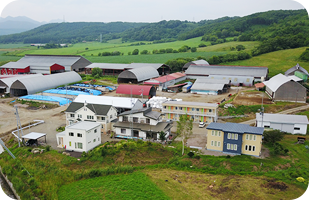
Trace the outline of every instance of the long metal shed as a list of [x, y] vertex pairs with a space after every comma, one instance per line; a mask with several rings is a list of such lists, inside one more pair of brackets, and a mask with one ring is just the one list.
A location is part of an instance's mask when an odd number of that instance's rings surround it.
[[17, 80], [23, 79], [26, 78], [30, 78], [42, 76], [44, 75], [40, 74], [34, 74], [32, 75], [21, 75], [13, 77], [8, 78], [0, 79], [0, 94], [3, 93], [9, 93], [10, 91], [11, 85]]
[[61, 73], [43, 76], [35, 77], [31, 77], [18, 80], [15, 81], [11, 86], [10, 91], [10, 95], [13, 96], [20, 96], [37, 93], [48, 89], [54, 88], [58, 86], [67, 84], [75, 82], [82, 80], [79, 74], [75, 72], [64, 72], [66, 73]]
[[117, 82], [120, 83], [129, 83], [129, 82], [133, 83], [137, 83], [153, 78], [159, 77], [159, 74], [157, 70], [151, 66], [144, 66], [146, 67], [142, 67], [129, 70], [123, 72], [119, 74]]

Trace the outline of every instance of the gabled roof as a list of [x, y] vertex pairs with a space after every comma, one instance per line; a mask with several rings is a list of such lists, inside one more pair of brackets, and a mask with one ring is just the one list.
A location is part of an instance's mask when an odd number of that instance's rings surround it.
[[213, 122], [209, 124], [206, 129], [217, 130], [218, 130], [225, 132], [240, 133], [249, 133], [254, 134], [263, 135], [264, 129], [263, 127], [253, 127], [246, 124], [230, 123], [219, 123]]
[[17, 61], [19, 63], [25, 63], [31, 65], [31, 64], [33, 65], [37, 64], [42, 65], [42, 63], [45, 63], [49, 65], [52, 63], [56, 63], [63, 66], [71, 66], [77, 62], [78, 60], [82, 58], [82, 56], [68, 55], [30, 55], [26, 54], [25, 57], [24, 57]]
[[289, 74], [294, 72], [298, 70], [299, 70], [309, 76], [309, 73], [306, 71], [308, 70], [306, 70], [297, 63], [297, 65], [289, 69], [285, 72], [285, 75], [289, 75]]
[[0, 67], [1, 68], [5, 68], [20, 69], [24, 69], [30, 66], [28, 65], [30, 64], [25, 63], [11, 62], [5, 64], [1, 66]]
[[223, 89], [225, 85], [226, 84], [221, 83], [217, 83], [201, 82], [197, 82], [199, 83], [194, 83], [192, 87], [191, 86], [191, 90], [195, 90], [212, 91], [216, 91], [223, 90]]
[[145, 108], [132, 110], [124, 112], [118, 115], [120, 116], [131, 115], [129, 114], [143, 113], [144, 116], [157, 120], [161, 115], [161, 113], [154, 111], [153, 112], [151, 107], [147, 108]]
[[143, 67], [143, 68], [147, 66], [154, 67], [152, 68], [158, 69], [163, 66], [167, 66], [167, 65], [159, 63], [132, 63], [128, 65], [127, 68], [128, 69], [132, 69], [139, 68]]
[[123, 122], [117, 121], [113, 126], [115, 127], [131, 129], [137, 129], [147, 132], [145, 131], [155, 132], [159, 133], [158, 132], [167, 130], [173, 127], [172, 126], [172, 125], [166, 122], [160, 122], [155, 125], [144, 124], [138, 123], [133, 123], [133, 124], [130, 122]]
[[[294, 123], [293, 124], [297, 123], [298, 124], [309, 124], [307, 116], [303, 115], [298, 115], [282, 114], [278, 114], [264, 113], [263, 116], [263, 121], [281, 123], [290, 124]], [[258, 121], [262, 121], [262, 116], [260, 113], [256, 113], [256, 120]]]
[[[107, 115], [107, 114], [111, 107], [111, 105], [107, 105], [93, 104], [89, 104], [87, 103], [86, 107], [96, 114], [97, 115]], [[75, 112], [81, 108], [85, 105], [84, 103], [72, 102], [67, 109], [66, 112]]]
[[144, 83], [152, 83], [152, 80], [154, 83], [158, 82], [163, 83], [167, 82], [171, 80], [174, 80], [185, 76], [187, 75], [179, 72], [177, 72], [175, 73], [163, 76], [156, 78], [153, 79], [146, 82]]
[[127, 68], [128, 68], [129, 64], [125, 64], [111, 63], [93, 63], [89, 65], [84, 68], [91, 68], [89, 69], [95, 68], [108, 69], [112, 69], [123, 70]]
[[67, 128], [71, 129], [75, 129], [86, 130], [86, 131], [94, 128], [98, 126], [101, 126], [101, 124], [96, 122], [80, 121], [82, 122], [75, 123], [66, 127], [67, 130]]
[[199, 107], [197, 106], [206, 107], [213, 107], [217, 108], [218, 106], [218, 104], [214, 103], [207, 103], [197, 102], [181, 101], [166, 101], [162, 103], [163, 107], [165, 105], [171, 105], [175, 106], [173, 105], [184, 106], [192, 106]]
[[289, 77], [286, 76], [282, 74], [277, 74], [277, 75], [273, 77], [267, 81], [265, 81], [263, 82], [265, 86], [266, 86], [274, 92], [277, 91], [278, 88], [282, 85], [290, 81], [295, 81]]
[[122, 84], [118, 86], [116, 92], [118, 94], [131, 94], [132, 91], [132, 95], [142, 95], [140, 94], [146, 95], [150, 95], [150, 93], [151, 89], [155, 90], [153, 86], [136, 85], [134, 85]]

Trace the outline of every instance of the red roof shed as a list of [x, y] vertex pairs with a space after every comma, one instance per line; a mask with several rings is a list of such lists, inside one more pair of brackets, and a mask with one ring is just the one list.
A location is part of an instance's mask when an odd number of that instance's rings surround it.
[[156, 90], [153, 86], [137, 85], [133, 85], [121, 84], [123, 85], [119, 85], [116, 91], [117, 94], [126, 94], [131, 95], [131, 93], [132, 91], [132, 95], [140, 95], [147, 96], [151, 97], [156, 95]]

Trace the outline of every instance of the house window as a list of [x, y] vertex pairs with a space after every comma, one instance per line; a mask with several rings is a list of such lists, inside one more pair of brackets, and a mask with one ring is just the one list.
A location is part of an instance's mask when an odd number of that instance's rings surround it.
[[101, 117], [101, 120], [104, 121], [105, 121], [105, 117]]
[[178, 110], [178, 107], [175, 107], [175, 110]]
[[196, 111], [199, 111], [199, 108], [196, 108]]
[[71, 141], [69, 141], [69, 146], [71, 146]]
[[146, 123], [149, 124], [150, 124], [150, 119], [148, 118], [146, 118]]
[[96, 139], [94, 139], [93, 142], [96, 142]]
[[215, 131], [215, 136], [217, 136], [217, 131]]
[[294, 130], [300, 130], [300, 128], [298, 127], [294, 127]]
[[82, 137], [82, 134], [81, 133], [77, 133], [77, 137]]
[[94, 129], [94, 133], [97, 133], [97, 129]]
[[88, 115], [87, 114], [87, 119], [94, 119], [94, 116]]
[[195, 108], [192, 108], [192, 111], [195, 111]]
[[75, 114], [70, 114], [70, 117], [74, 118], [75, 116]]
[[69, 132], [69, 136], [74, 136], [74, 133], [73, 132]]
[[82, 115], [80, 114], [78, 114], [78, 118], [82, 118]]
[[256, 141], [256, 135], [254, 135], [253, 138], [254, 141]]
[[215, 145], [213, 146], [217, 146], [217, 141], [215, 141]]
[[234, 146], [234, 144], [230, 144], [230, 150], [233, 150]]
[[219, 130], [218, 135], [220, 138], [221, 136], [221, 132]]
[[212, 109], [209, 109], [209, 112], [212, 112]]
[[230, 149], [230, 143], [227, 144], [227, 149]]
[[245, 149], [247, 152], [248, 149], [248, 145], [245, 145]]
[[75, 148], [82, 149], [83, 149], [83, 144], [81, 143], [75, 143]]
[[128, 117], [127, 116], [123, 116], [122, 118], [123, 120], [121, 121], [125, 122], [128, 122]]
[[112, 115], [110, 115], [110, 119], [112, 119]]
[[255, 151], [255, 146], [253, 146], [252, 149], [252, 151]]
[[237, 151], [237, 146], [238, 145], [234, 144], [234, 150]]
[[252, 135], [250, 135], [250, 140], [252, 140]]
[[182, 107], [179, 107], [179, 110], [182, 110]]
[[231, 139], [231, 133], [228, 133], [228, 139]]
[[126, 134], [126, 129], [121, 129], [121, 133], [124, 134]]
[[266, 125], [265, 124], [264, 128], [270, 128], [270, 126]]
[[235, 134], [235, 140], [238, 140], [238, 134]]
[[222, 146], [221, 145], [221, 142], [219, 140], [218, 142], [218, 147]]
[[246, 134], [246, 140], [249, 140], [249, 134]]
[[211, 141], [211, 146], [213, 146], [214, 145], [214, 141]]
[[251, 145], [249, 145], [249, 151], [251, 151], [252, 147], [251, 149]]
[[214, 131], [212, 129], [212, 136], [214, 136]]
[[166, 109], [166, 106], [162, 107], [165, 109]]
[[231, 134], [231, 139], [235, 140], [233, 139], [235, 139], [235, 134]]
[[138, 117], [133, 117], [133, 122], [137, 123], [138, 121]]

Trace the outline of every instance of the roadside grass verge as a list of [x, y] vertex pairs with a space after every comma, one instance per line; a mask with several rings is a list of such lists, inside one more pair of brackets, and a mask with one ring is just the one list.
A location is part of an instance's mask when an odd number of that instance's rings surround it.
[[157, 185], [152, 182], [144, 173], [138, 172], [134, 172], [131, 174], [113, 175], [109, 176], [99, 177], [75, 182], [71, 184], [65, 185], [61, 187], [58, 193], [58, 199], [69, 200], [74, 199], [78, 200], [91, 199], [95, 200], [96, 199], [155, 199], [171, 199], [159, 189]]

